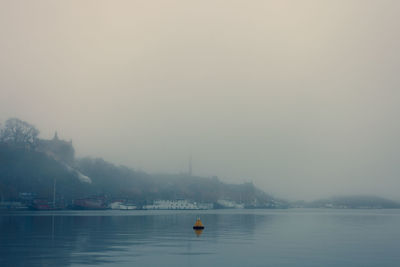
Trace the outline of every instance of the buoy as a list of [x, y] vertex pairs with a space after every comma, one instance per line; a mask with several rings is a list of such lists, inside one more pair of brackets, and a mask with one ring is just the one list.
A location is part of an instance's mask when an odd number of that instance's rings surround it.
[[198, 230], [200, 230], [204, 229], [204, 226], [200, 219], [201, 218], [197, 218], [197, 219], [193, 227], [193, 229]]

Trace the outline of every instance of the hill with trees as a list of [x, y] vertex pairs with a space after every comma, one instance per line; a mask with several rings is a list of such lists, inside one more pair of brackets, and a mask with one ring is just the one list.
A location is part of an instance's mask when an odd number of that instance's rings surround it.
[[0, 196], [2, 200], [16, 200], [23, 191], [35, 194], [39, 198], [51, 199], [56, 185], [57, 198], [62, 198], [68, 202], [77, 198], [100, 195], [113, 199], [128, 199], [135, 202], [144, 204], [157, 199], [188, 199], [200, 202], [211, 202], [215, 203], [220, 199], [225, 199], [244, 204], [248, 208], [268, 208], [287, 207], [287, 202], [276, 199], [257, 188], [252, 183], [236, 184], [229, 184], [221, 182], [217, 177], [200, 177], [187, 174], [149, 174], [124, 166], [118, 166], [99, 158], [76, 158], [72, 142], [61, 140], [56, 133], [53, 139], [47, 140], [38, 138], [40, 132], [33, 125], [15, 118], [6, 121], [0, 132]]

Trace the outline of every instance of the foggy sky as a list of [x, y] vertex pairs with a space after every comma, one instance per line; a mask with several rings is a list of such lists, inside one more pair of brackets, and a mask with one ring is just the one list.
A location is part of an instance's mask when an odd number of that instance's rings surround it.
[[293, 199], [312, 199], [317, 197], [352, 193], [381, 195], [399, 200], [400, 172], [400, 89], [400, 20], [398, 15], [400, 1], [319, 1], [251, 1], [217, 0], [189, 1], [185, 0], [121, 1], [80, 0], [70, 1], [30, 1], [0, 0], [0, 120], [3, 124], [8, 117], [16, 117], [34, 124], [41, 132], [41, 138], [51, 138], [56, 129], [62, 139], [72, 139], [78, 156], [94, 156], [152, 173], [159, 172], [178, 173], [187, 171], [189, 155], [193, 158], [194, 175], [215, 176], [226, 182], [252, 182], [264, 190], [277, 196]]

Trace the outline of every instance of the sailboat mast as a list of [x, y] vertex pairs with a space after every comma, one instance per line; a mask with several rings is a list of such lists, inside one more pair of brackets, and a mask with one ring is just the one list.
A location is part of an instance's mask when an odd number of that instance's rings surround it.
[[54, 178], [53, 187], [53, 209], [55, 207], [55, 203], [56, 189], [56, 178]]

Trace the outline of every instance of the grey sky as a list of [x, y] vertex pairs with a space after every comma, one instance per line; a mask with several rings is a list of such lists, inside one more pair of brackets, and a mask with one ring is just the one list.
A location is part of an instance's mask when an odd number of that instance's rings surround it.
[[216, 175], [226, 182], [252, 181], [266, 191], [282, 197], [309, 199], [333, 194], [372, 193], [399, 199], [400, 173], [399, 71], [400, 67], [400, 1], [281, 1], [236, 1], [232, 0], [174, 1], [84, 1], [28, 1], [0, 0], [0, 119], [3, 123], [8, 117], [18, 117], [36, 125], [43, 137], [51, 137], [56, 129], [61, 138], [72, 139], [79, 156], [90, 155], [150, 172], [165, 172], [174, 173], [186, 171], [189, 154], [193, 155], [194, 174], [208, 176]]

